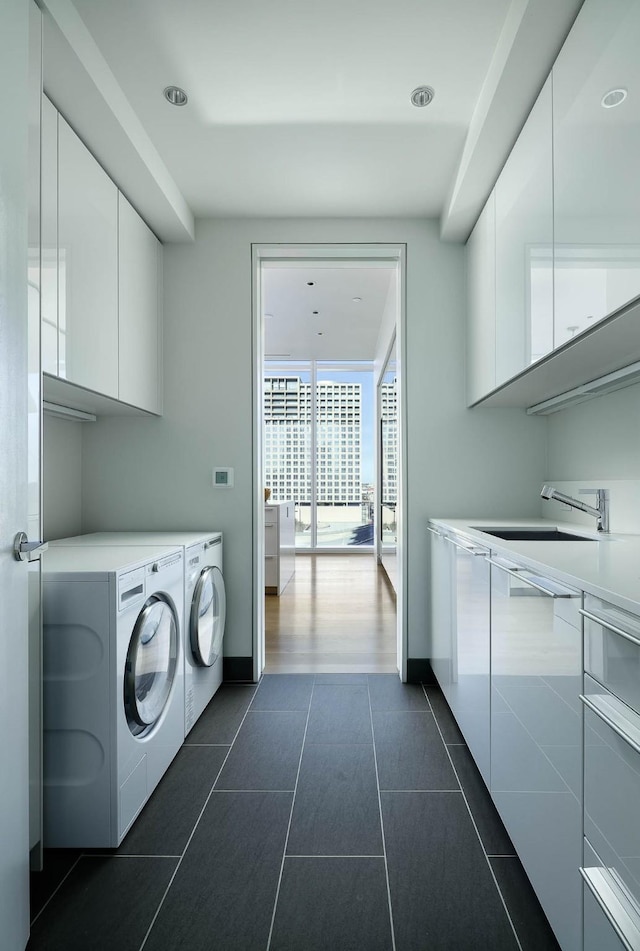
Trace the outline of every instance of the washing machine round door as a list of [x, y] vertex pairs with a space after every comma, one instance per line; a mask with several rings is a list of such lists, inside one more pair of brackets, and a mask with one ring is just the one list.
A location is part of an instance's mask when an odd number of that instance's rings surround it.
[[148, 599], [138, 617], [130, 640], [125, 667], [124, 690], [125, 709], [130, 730], [136, 736], [150, 731], [161, 715], [166, 705], [175, 676], [178, 651], [178, 624], [173, 606], [162, 595], [154, 595]]
[[209, 566], [202, 571], [194, 588], [190, 620], [190, 642], [194, 661], [198, 666], [211, 667], [220, 656], [224, 631], [226, 608], [226, 600], [223, 576], [218, 566]]

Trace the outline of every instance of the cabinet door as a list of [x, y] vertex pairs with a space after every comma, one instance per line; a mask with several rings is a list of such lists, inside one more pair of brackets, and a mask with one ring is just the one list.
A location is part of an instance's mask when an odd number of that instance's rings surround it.
[[581, 951], [582, 888], [579, 870], [582, 860], [582, 728], [579, 696], [581, 691], [582, 649], [578, 598], [557, 598], [545, 595], [521, 578], [491, 565], [491, 795], [563, 951]]
[[496, 289], [495, 260], [495, 193], [492, 192], [467, 243], [467, 403], [471, 405], [492, 391], [496, 385], [495, 362], [496, 355], [495, 320]]
[[640, 60], [638, 56], [638, 37], [640, 33], [640, 7], [635, 0], [586, 0], [553, 68], [555, 231], [554, 276], [555, 318], [554, 346], [560, 345], [640, 294], [640, 195], [637, 181], [640, 152]]
[[431, 548], [430, 602], [431, 642], [431, 666], [440, 686], [445, 692], [451, 683], [452, 673], [452, 648], [451, 637], [453, 618], [452, 587], [452, 545], [445, 536], [434, 530], [430, 530]]
[[160, 245], [157, 239], [123, 195], [118, 194], [118, 264], [119, 386], [119, 400], [155, 413], [160, 412], [159, 373], [160, 340], [159, 315], [159, 285]]
[[59, 375], [74, 383], [110, 397], [118, 398], [117, 191], [116, 187], [65, 121], [60, 115], [58, 126], [59, 168], [58, 182], [59, 214], [58, 281]]
[[454, 608], [452, 624], [452, 649], [451, 682], [442, 688], [487, 787], [490, 787], [490, 584], [488, 551], [474, 546], [461, 546], [454, 538], [452, 563]]
[[42, 371], [53, 375], [58, 376], [58, 113], [48, 98], [43, 95], [42, 100], [41, 135], [41, 205], [41, 337]]
[[553, 348], [553, 284], [552, 265], [553, 243], [552, 110], [551, 81], [549, 77], [543, 88], [502, 171], [495, 188], [496, 244], [496, 385], [503, 384]]

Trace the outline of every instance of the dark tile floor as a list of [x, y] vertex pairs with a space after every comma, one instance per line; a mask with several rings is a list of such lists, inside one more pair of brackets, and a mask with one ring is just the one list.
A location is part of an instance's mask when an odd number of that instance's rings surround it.
[[266, 675], [258, 687], [224, 685], [208, 707], [121, 847], [113, 852], [46, 851], [44, 872], [33, 876], [31, 951], [316, 951], [555, 951], [559, 949], [444, 699], [437, 688], [402, 685], [395, 675], [283, 675]]

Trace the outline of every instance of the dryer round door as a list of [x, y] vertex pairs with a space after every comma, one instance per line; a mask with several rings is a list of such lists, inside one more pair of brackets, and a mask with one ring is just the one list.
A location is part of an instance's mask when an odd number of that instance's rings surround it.
[[178, 652], [178, 624], [173, 606], [162, 595], [154, 595], [146, 601], [136, 621], [130, 641], [126, 660], [124, 683], [124, 702], [129, 729], [136, 736], [149, 732], [160, 717], [167, 703], [175, 676]]
[[190, 640], [192, 653], [196, 666], [211, 667], [221, 654], [226, 612], [226, 600], [223, 576], [218, 566], [209, 566], [202, 571], [195, 586], [192, 602], [190, 621]]

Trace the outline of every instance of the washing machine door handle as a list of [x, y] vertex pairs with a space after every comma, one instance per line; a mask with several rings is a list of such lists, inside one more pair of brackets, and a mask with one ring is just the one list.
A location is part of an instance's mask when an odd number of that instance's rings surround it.
[[211, 668], [221, 654], [226, 612], [226, 601], [223, 577], [221, 572], [217, 566], [207, 566], [201, 573], [195, 586], [192, 601], [190, 620], [190, 641], [192, 654], [197, 665]]

